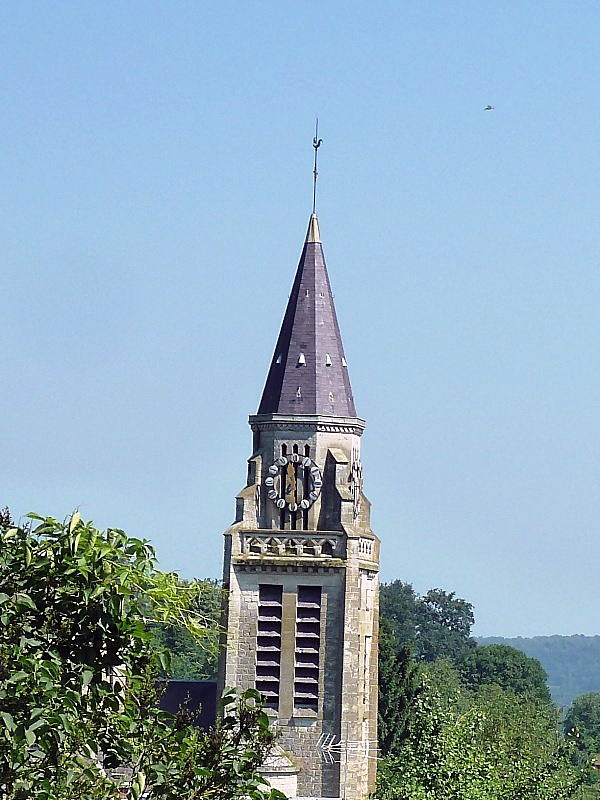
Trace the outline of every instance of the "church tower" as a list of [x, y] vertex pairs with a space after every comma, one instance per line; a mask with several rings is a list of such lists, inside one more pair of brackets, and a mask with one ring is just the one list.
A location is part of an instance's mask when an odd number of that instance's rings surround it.
[[378, 599], [379, 541], [370, 528], [370, 503], [364, 495], [360, 448], [365, 422], [357, 416], [321, 242], [317, 215], [313, 213], [257, 413], [249, 418], [254, 440], [245, 486], [237, 497], [235, 523], [225, 532], [224, 585], [229, 597], [225, 618], [226, 644], [220, 671], [220, 686], [254, 687], [263, 695], [265, 707], [278, 733], [278, 745], [288, 755], [297, 774], [298, 796], [362, 800], [375, 790], [377, 720]]

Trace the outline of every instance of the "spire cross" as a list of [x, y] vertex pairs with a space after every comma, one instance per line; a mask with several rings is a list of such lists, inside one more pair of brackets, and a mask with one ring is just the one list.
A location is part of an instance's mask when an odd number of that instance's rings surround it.
[[313, 139], [314, 157], [313, 180], [313, 204], [312, 213], [315, 214], [316, 212], [316, 189], [318, 173], [317, 166], [317, 156], [318, 150], [323, 140], [318, 138], [318, 117], [316, 117], [315, 134]]

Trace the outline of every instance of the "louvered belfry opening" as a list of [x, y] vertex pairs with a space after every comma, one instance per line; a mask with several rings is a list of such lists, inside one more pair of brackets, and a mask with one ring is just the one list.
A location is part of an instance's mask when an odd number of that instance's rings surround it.
[[294, 695], [294, 708], [318, 711], [319, 687], [320, 639], [321, 615], [321, 600], [322, 590], [320, 586], [299, 586], [297, 598], [295, 652]]
[[276, 711], [279, 710], [282, 633], [282, 597], [283, 589], [282, 585], [262, 584], [259, 588], [258, 622], [256, 654], [256, 689], [261, 693], [265, 707]]

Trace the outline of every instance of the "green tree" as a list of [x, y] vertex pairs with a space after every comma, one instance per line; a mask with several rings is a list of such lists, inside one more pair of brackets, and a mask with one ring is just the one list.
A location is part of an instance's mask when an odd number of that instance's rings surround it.
[[470, 635], [471, 627], [474, 623], [473, 608], [471, 604], [450, 592], [439, 589], [431, 589], [422, 597], [417, 595], [410, 584], [397, 580], [387, 584], [382, 584], [380, 595], [380, 617], [388, 619], [391, 623], [399, 646], [412, 643], [417, 660], [432, 662], [439, 658], [446, 658], [457, 664], [467, 653], [475, 647], [475, 642]]
[[563, 800], [577, 795], [583, 779], [581, 771], [574, 768], [569, 761], [569, 747], [558, 732], [555, 712], [552, 708], [525, 695], [518, 695], [495, 686], [484, 688], [477, 693], [470, 708], [458, 716], [451, 710], [442, 706], [434, 691], [426, 692], [416, 699], [416, 723], [397, 756], [383, 760], [378, 777], [378, 796], [383, 800]]
[[548, 681], [555, 704], [567, 709], [576, 697], [586, 693], [600, 691], [600, 678], [598, 667], [600, 660], [600, 635], [588, 636], [579, 634], [568, 636], [553, 635], [549, 636], [536, 636], [531, 638], [517, 637], [513, 638], [491, 637], [478, 637], [478, 645], [503, 644], [512, 646], [539, 660], [548, 674]]
[[415, 643], [417, 627], [417, 608], [419, 600], [412, 586], [399, 580], [395, 580], [390, 583], [382, 583], [380, 589], [380, 619], [387, 619], [392, 627], [398, 646], [409, 643]]
[[129, 538], [120, 530], [99, 531], [75, 514], [64, 524], [32, 515], [38, 526], [14, 526], [5, 512], [0, 518], [0, 799], [8, 800], [105, 800], [116, 798], [126, 774], [130, 800], [146, 797], [225, 800], [236, 797], [264, 798], [266, 794], [256, 770], [271, 746], [273, 736], [254, 691], [237, 700], [231, 693], [224, 698], [229, 712], [215, 729], [207, 734], [192, 727], [185, 708], [175, 718], [157, 710], [156, 679], [160, 665], [165, 668], [168, 656], [154, 647], [147, 626], [151, 622], [182, 626], [199, 639], [206, 637], [210, 622], [197, 612], [200, 590], [196, 584], [182, 586], [176, 575], [156, 570], [154, 552], [147, 542]]
[[402, 743], [408, 735], [414, 715], [415, 700], [423, 690], [423, 684], [419, 673], [418, 664], [412, 659], [412, 649], [410, 645], [402, 645], [399, 649], [391, 622], [386, 618], [382, 618], [379, 632], [379, 692], [378, 715], [378, 744], [383, 755], [398, 753]]
[[433, 661], [439, 658], [447, 658], [455, 664], [475, 647], [475, 642], [470, 636], [471, 627], [474, 623], [473, 605], [456, 596], [454, 592], [449, 592], [439, 589], [431, 589], [421, 599], [417, 608], [417, 644], [422, 660]]
[[478, 647], [464, 657], [460, 665], [464, 685], [473, 691], [484, 685], [495, 684], [502, 688], [511, 690], [518, 694], [528, 694], [548, 704], [552, 704], [551, 695], [546, 682], [547, 676], [539, 661], [510, 646], [498, 644], [493, 644], [488, 646]]
[[[218, 581], [207, 579], [196, 581], [197, 595], [195, 610], [210, 623], [206, 636], [200, 641], [184, 627], [153, 622], [149, 627], [156, 646], [169, 652], [170, 658], [170, 676], [175, 679], [200, 680], [214, 680], [217, 676], [219, 651], [221, 606], [223, 593]], [[181, 581], [183, 586], [189, 585], [189, 581]]]
[[600, 693], [593, 692], [581, 695], [574, 700], [567, 713], [564, 723], [564, 731], [572, 736], [581, 761], [588, 764], [593, 758], [600, 756]]
[[466, 712], [472, 704], [472, 693], [463, 687], [461, 673], [449, 659], [440, 658], [432, 662], [421, 662], [420, 669], [422, 675], [431, 692], [436, 696], [443, 711], [452, 714], [457, 717]]

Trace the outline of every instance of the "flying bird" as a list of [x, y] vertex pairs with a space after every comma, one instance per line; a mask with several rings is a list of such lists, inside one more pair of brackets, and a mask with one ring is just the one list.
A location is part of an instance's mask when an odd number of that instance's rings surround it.
[[494, 110], [495, 107], [489, 104], [485, 106], [483, 110], [486, 111]]

